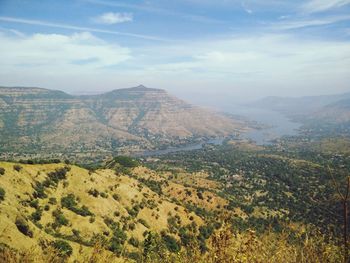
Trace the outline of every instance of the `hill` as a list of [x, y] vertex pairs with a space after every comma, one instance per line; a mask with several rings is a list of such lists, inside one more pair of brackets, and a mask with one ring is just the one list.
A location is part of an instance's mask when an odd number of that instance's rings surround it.
[[[170, 187], [163, 177], [148, 169], [140, 167], [130, 168], [124, 166], [124, 173], [109, 169], [102, 169], [91, 171], [73, 165], [57, 164], [42, 164], [30, 165], [2, 162], [1, 166], [0, 185], [4, 194], [0, 204], [0, 243], [20, 251], [27, 251], [36, 246], [39, 254], [48, 246], [56, 240], [65, 240], [73, 249], [72, 259], [79, 259], [79, 254], [92, 252], [92, 248], [96, 242], [102, 242], [110, 254], [127, 256], [128, 253], [137, 252], [140, 245], [147, 236], [148, 232], [162, 233], [162, 237], [175, 247], [169, 249], [177, 250], [179, 246], [180, 235], [199, 235], [199, 228], [204, 224], [204, 219], [172, 199], [170, 194], [162, 193], [162, 187]], [[143, 175], [143, 179], [137, 179], [138, 175]]]
[[272, 110], [280, 112], [289, 115], [304, 115], [312, 113], [317, 112], [330, 105], [335, 104], [340, 101], [346, 99], [350, 99], [350, 93], [343, 94], [330, 95], [316, 96], [294, 97], [267, 97], [253, 103], [252, 106], [255, 106]]
[[[211, 179], [205, 171], [190, 173], [178, 167], [174, 170], [162, 169], [156, 171], [142, 166], [137, 162], [124, 157], [117, 157], [98, 170], [89, 170], [73, 165], [60, 163], [36, 164], [24, 164], [5, 162], [0, 162], [0, 262], [175, 262], [266, 262], [270, 259], [274, 262], [310, 262], [314, 259], [318, 262], [338, 262], [342, 260], [341, 248], [334, 241], [326, 241], [319, 233], [305, 232], [306, 225], [290, 222], [282, 234], [275, 230], [257, 232], [241, 226], [252, 219], [259, 226], [269, 210], [263, 203], [261, 211], [238, 208], [241, 197], [248, 203], [250, 197], [239, 196], [226, 198], [227, 182]], [[238, 180], [240, 188], [248, 190], [252, 187], [245, 186]], [[276, 212], [273, 226], [278, 220], [279, 216]], [[253, 194], [254, 198], [258, 198], [261, 194]]]
[[171, 145], [187, 143], [211, 137], [217, 137], [235, 134], [244, 127], [243, 123], [217, 113], [194, 106], [168, 94], [166, 91], [139, 86], [134, 88], [114, 90], [107, 93], [91, 96], [73, 96], [60, 91], [56, 91], [38, 88], [12, 88], [0, 87], [0, 143], [2, 152], [13, 153], [80, 153], [91, 154], [122, 151], [127, 152], [164, 147]]

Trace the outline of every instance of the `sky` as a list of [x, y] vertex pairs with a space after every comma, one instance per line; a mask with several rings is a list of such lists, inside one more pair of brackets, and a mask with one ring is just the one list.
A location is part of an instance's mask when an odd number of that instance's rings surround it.
[[133, 87], [142, 84], [148, 87], [165, 89], [171, 93], [192, 102], [210, 105], [219, 104], [224, 101], [228, 102], [253, 100], [266, 96], [299, 96], [350, 92], [350, 0], [284, 0], [131, 0], [127, 1], [109, 0], [0, 0], [0, 86], [32, 86], [62, 90], [72, 94], [95, 94], [119, 88]]

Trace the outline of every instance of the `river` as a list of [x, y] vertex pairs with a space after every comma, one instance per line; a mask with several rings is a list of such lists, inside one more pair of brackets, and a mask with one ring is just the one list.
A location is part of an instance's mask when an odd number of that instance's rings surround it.
[[[294, 122], [289, 119], [284, 115], [275, 111], [267, 110], [258, 108], [239, 106], [241, 107], [237, 107], [226, 109], [226, 112], [237, 115], [239, 115], [251, 121], [255, 121], [268, 127], [264, 129], [255, 129], [250, 131], [246, 133], [241, 134], [241, 138], [249, 139], [253, 141], [258, 145], [264, 145], [271, 144], [272, 140], [288, 135], [294, 135], [298, 134], [298, 129], [300, 128], [301, 124]], [[160, 150], [153, 150], [145, 151], [134, 154], [135, 157], [145, 157], [161, 155], [183, 151], [188, 151], [195, 150], [203, 148], [205, 144], [221, 145], [225, 138], [216, 138], [200, 143], [193, 144], [177, 147], [171, 147], [166, 149]]]
[[298, 130], [302, 124], [291, 121], [288, 117], [278, 112], [259, 108], [239, 106], [238, 108], [237, 106], [230, 109], [226, 109], [229, 113], [242, 116], [248, 119], [248, 120], [255, 121], [268, 127], [263, 129], [255, 129], [241, 135], [244, 138], [250, 139], [256, 142], [256, 144], [261, 145], [271, 144], [271, 140], [273, 140], [285, 136], [298, 135]]

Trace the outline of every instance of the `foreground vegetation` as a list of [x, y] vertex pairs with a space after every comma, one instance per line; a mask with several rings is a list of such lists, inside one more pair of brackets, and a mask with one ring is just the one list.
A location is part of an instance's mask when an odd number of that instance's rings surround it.
[[[108, 252], [102, 243], [96, 243], [89, 253], [80, 254], [75, 258], [75, 262], [132, 262], [134, 261], [147, 263], [156, 262], [207, 262], [211, 263], [248, 262], [298, 262], [302, 263], [319, 262], [343, 262], [342, 252], [340, 247], [335, 244], [333, 240], [326, 240], [321, 234], [316, 234], [304, 233], [297, 237], [291, 237], [291, 233], [285, 233], [278, 234], [271, 232], [267, 232], [261, 235], [256, 235], [255, 231], [235, 232], [228, 227], [224, 227], [213, 234], [209, 240], [210, 248], [206, 253], [202, 253], [197, 242], [191, 243], [185, 248], [175, 254], [168, 251], [160, 235], [152, 233], [148, 235], [140, 249], [138, 254], [134, 254], [134, 260], [129, 258], [118, 258]], [[51, 247], [44, 253], [38, 253], [38, 251], [32, 249], [20, 252], [12, 250], [5, 246], [0, 247], [0, 259], [3, 262], [63, 262], [69, 259], [69, 255], [62, 246], [57, 248]]]

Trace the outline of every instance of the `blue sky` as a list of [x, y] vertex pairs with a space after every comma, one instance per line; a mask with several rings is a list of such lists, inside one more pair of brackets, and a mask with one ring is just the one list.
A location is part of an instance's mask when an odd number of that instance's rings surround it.
[[308, 0], [304, 1], [252, 0], [241, 1], [231, 0], [151, 0], [144, 1], [80, 0], [59, 1], [10, 0], [0, 0], [0, 85], [37, 86], [62, 90], [72, 93], [98, 93], [117, 88], [131, 87], [142, 83], [150, 87], [167, 89], [174, 94], [195, 102], [202, 103], [224, 100], [248, 100], [270, 95], [292, 96], [336, 93], [350, 91], [350, 0]]

